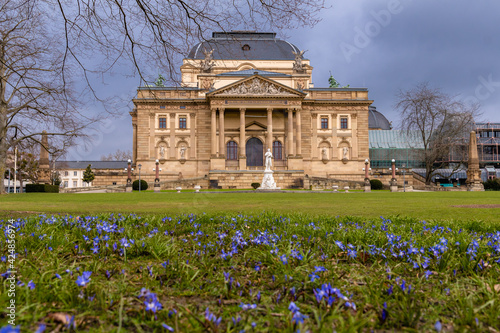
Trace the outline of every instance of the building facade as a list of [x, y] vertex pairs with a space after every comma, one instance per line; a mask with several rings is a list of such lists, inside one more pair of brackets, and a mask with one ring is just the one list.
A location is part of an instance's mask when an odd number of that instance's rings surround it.
[[273, 152], [273, 168], [277, 185], [283, 188], [304, 186], [304, 177], [362, 180], [364, 162], [369, 156], [368, 131], [369, 108], [371, 102], [366, 88], [315, 88], [312, 82], [312, 67], [309, 60], [303, 58], [304, 52], [289, 42], [278, 39], [274, 33], [231, 32], [227, 33], [213, 33], [212, 39], [195, 45], [181, 67], [182, 81], [180, 87], [164, 87], [160, 78], [154, 86], [139, 87], [132, 114], [133, 130], [133, 161], [135, 165], [141, 164], [145, 172], [145, 179], [152, 178], [156, 159], [160, 161], [161, 179], [208, 177], [211, 187], [228, 188], [249, 188], [251, 182], [260, 182], [264, 165], [264, 154], [268, 148]]

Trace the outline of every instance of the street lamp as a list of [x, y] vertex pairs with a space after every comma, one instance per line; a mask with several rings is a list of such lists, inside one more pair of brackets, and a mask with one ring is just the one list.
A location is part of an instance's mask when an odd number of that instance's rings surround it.
[[142, 165], [140, 164], [138, 164], [139, 174], [139, 192], [141, 192], [141, 169]]
[[405, 191], [405, 174], [406, 168], [405, 170], [406, 164], [404, 163], [402, 164], [403, 172], [403, 181], [404, 193]]

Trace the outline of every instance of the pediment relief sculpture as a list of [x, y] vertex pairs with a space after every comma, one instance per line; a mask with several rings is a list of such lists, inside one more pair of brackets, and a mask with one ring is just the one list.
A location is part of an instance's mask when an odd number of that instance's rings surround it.
[[228, 95], [290, 95], [291, 93], [285, 90], [281, 87], [272, 83], [261, 80], [255, 77], [253, 80], [245, 82], [230, 88], [221, 92], [221, 94]]

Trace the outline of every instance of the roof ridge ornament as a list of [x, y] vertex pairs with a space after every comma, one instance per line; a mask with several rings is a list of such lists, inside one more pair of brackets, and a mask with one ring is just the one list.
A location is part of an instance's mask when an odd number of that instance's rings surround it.
[[306, 51], [307, 50], [300, 50], [297, 52], [292, 51], [292, 52], [295, 56], [295, 61], [293, 65], [293, 70], [299, 72], [304, 72], [304, 64], [302, 64], [303, 56]]
[[210, 72], [212, 68], [213, 66], [214, 68], [215, 63], [213, 60], [213, 52], [214, 50], [212, 49], [208, 51], [205, 49], [204, 48], [203, 53], [205, 57], [200, 63], [201, 68], [203, 72]]

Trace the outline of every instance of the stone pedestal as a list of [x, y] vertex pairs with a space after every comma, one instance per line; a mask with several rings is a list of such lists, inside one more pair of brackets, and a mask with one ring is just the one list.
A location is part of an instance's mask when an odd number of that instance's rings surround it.
[[394, 177], [392, 180], [391, 178], [390, 185], [390, 192], [398, 192], [398, 188], [397, 181]]
[[160, 191], [160, 185], [159, 183], [155, 183], [154, 186], [154, 191], [155, 193], [159, 193]]
[[301, 156], [291, 156], [293, 157], [288, 157], [288, 169], [291, 170], [304, 170], [303, 159]]
[[349, 193], [349, 186], [346, 186], [344, 187], [345, 193]]
[[126, 192], [131, 192], [133, 191], [132, 184], [130, 183], [126, 185]]
[[264, 176], [262, 180], [261, 185], [257, 190], [280, 190], [280, 188], [276, 187], [276, 183], [275, 183], [272, 170], [265, 170], [264, 172]]
[[371, 192], [371, 184], [369, 179], [367, 178], [365, 178], [364, 183], [364, 192]]
[[333, 192], [338, 192], [338, 187], [340, 186], [336, 185], [334, 185], [332, 186]]
[[195, 193], [199, 193], [199, 192], [201, 188], [201, 186], [197, 185], [194, 186], [195, 192]]

